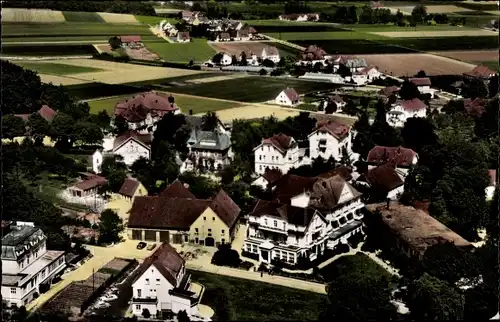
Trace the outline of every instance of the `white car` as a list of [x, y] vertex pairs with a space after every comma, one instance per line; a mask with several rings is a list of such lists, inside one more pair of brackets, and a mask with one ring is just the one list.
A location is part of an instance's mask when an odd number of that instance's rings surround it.
[[113, 294], [108, 294], [101, 298], [101, 299], [106, 302], [112, 301], [117, 299], [119, 297]]

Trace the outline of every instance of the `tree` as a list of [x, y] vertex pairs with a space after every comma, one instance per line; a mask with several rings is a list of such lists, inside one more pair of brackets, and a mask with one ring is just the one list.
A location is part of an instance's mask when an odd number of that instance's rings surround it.
[[465, 295], [464, 316], [464, 320], [482, 320], [484, 321], [488, 320], [498, 312], [499, 294], [493, 286], [482, 283], [477, 286], [473, 288], [466, 290]]
[[405, 147], [410, 148], [419, 153], [424, 146], [429, 145], [435, 145], [437, 142], [437, 136], [434, 130], [434, 126], [431, 122], [426, 119], [422, 118], [410, 118], [406, 120], [403, 129], [402, 127], [401, 133]]
[[157, 127], [154, 133], [153, 148], [154, 151], [159, 142], [165, 141], [174, 146], [174, 150], [181, 152], [187, 152], [186, 144], [190, 134], [191, 130], [186, 121], [186, 117], [182, 114], [178, 114], [168, 113], [163, 116], [163, 118], [157, 123]]
[[232, 55], [231, 58], [231, 65], [236, 65], [238, 64], [238, 60], [236, 56], [237, 55]]
[[19, 117], [12, 114], [7, 114], [2, 117], [2, 138], [13, 139], [19, 136], [23, 136], [26, 132], [26, 124], [23, 119]]
[[123, 157], [119, 155], [113, 155], [111, 156], [105, 156], [101, 165], [101, 172], [103, 176], [107, 178], [107, 183], [101, 190], [101, 192], [108, 192], [106, 191], [118, 192], [126, 177], [127, 167], [123, 161]]
[[103, 110], [98, 113], [97, 114], [94, 120], [95, 120], [95, 123], [100, 127], [104, 129], [108, 129], [111, 123], [111, 118], [106, 111]]
[[340, 64], [338, 69], [337, 72], [340, 76], [344, 78], [348, 76], [352, 76], [352, 73], [348, 67], [343, 64]]
[[190, 322], [190, 320], [189, 316], [185, 310], [184, 310], [177, 312], [177, 321], [180, 322]]
[[146, 308], [144, 309], [143, 309], [142, 313], [142, 317], [147, 318], [145, 319], [149, 319], [151, 316], [151, 315], [150, 311]]
[[119, 115], [117, 115], [114, 119], [113, 121], [114, 129], [113, 133], [117, 135], [119, 135], [129, 130], [128, 122], [127, 122], [123, 116]]
[[52, 124], [51, 138], [58, 143], [62, 147], [66, 149], [72, 146], [76, 140], [79, 134], [75, 125], [75, 123], [72, 117], [64, 113], [58, 113], [52, 121], [51, 126]]
[[375, 145], [372, 139], [370, 131], [371, 126], [370, 126], [368, 114], [364, 111], [362, 111], [357, 121], [354, 123], [353, 128], [357, 133], [354, 137], [353, 144], [353, 151], [360, 154], [362, 158], [366, 158], [369, 152]]
[[[35, 112], [29, 116], [28, 123], [30, 134], [33, 139], [38, 142], [42, 142], [45, 136], [46, 136], [51, 133], [49, 124], [44, 118], [43, 119], [39, 113]], [[60, 124], [56, 122], [55, 125], [56, 125]], [[54, 120], [56, 119], [55, 117]]]
[[351, 167], [352, 165], [352, 161], [350, 156], [345, 146], [343, 146], [342, 149], [342, 154], [340, 162], [343, 165], [347, 167]]
[[220, 266], [239, 267], [241, 260], [239, 254], [236, 250], [232, 249], [230, 244], [220, 244], [217, 250], [214, 254], [212, 258], [211, 263], [215, 265]]
[[267, 75], [267, 71], [265, 69], [262, 69], [259, 71], [259, 75], [263, 76]]
[[314, 73], [318, 73], [321, 72], [321, 71], [323, 67], [323, 63], [319, 62], [316, 62], [313, 66], [313, 71]]
[[485, 82], [483, 80], [479, 79], [472, 79], [465, 83], [465, 85], [463, 91], [463, 96], [465, 97], [474, 99], [475, 98], [487, 98], [489, 95], [489, 89]]
[[203, 131], [213, 131], [217, 129], [220, 121], [215, 113], [210, 111], [205, 114], [202, 118], [202, 127], [201, 127]]
[[124, 230], [123, 222], [121, 218], [114, 211], [110, 209], [106, 209], [101, 213], [99, 225], [99, 237], [98, 244], [107, 244], [119, 242], [121, 239], [120, 235]]
[[407, 305], [410, 310], [412, 317], [416, 319], [429, 320], [462, 320], [464, 311], [464, 296], [454, 287], [443, 281], [424, 273], [424, 275], [418, 279], [411, 282], [408, 287], [408, 296]]
[[102, 142], [104, 136], [103, 132], [98, 124], [93, 123], [89, 122], [78, 122], [75, 127], [79, 130], [79, 134], [78, 139], [83, 142], [87, 144], [95, 144], [100, 145]]
[[416, 74], [416, 77], [422, 78], [427, 76], [426, 75], [425, 71], [421, 70]]
[[416, 20], [416, 21], [420, 22], [424, 21], [427, 15], [427, 8], [422, 4], [418, 4], [413, 8], [412, 13], [412, 18], [413, 16]]
[[2, 85], [1, 92], [2, 101], [1, 103], [2, 115], [11, 114], [17, 114], [32, 113], [38, 111], [41, 106], [40, 95], [41, 97], [41, 84], [40, 77], [34, 72], [30, 70], [26, 70], [21, 67], [6, 60], [0, 60], [1, 76], [1, 81]]
[[420, 97], [420, 93], [417, 86], [407, 80], [405, 80], [402, 84], [399, 93], [400, 97], [404, 100], [409, 100]]
[[262, 66], [270, 68], [274, 68], [275, 67], [275, 63], [272, 60], [268, 59], [264, 59], [262, 62]]
[[247, 66], [248, 64], [247, 60], [247, 56], [245, 52], [246, 51], [242, 51], [240, 57], [240, 65], [243, 66]]

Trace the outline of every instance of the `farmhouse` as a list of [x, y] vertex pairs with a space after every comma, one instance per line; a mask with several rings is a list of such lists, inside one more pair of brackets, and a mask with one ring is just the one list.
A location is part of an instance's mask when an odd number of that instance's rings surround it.
[[472, 69], [470, 72], [464, 73], [464, 78], [467, 79], [478, 79], [485, 80], [487, 81], [493, 77], [497, 74], [497, 72], [490, 69], [486, 66], [482, 65], [479, 65]]
[[197, 199], [180, 181], [176, 180], [157, 196], [142, 196], [136, 197], [130, 211], [128, 226], [129, 239], [159, 242], [167, 242], [177, 244], [191, 243], [209, 246], [214, 246], [231, 242], [236, 231], [238, 218], [241, 210], [227, 194], [222, 190], [211, 200]]
[[331, 95], [327, 97], [327, 98], [324, 102], [324, 106], [325, 108], [330, 105], [332, 105], [335, 107], [334, 111], [338, 113], [341, 113], [343, 108], [346, 106], [346, 102], [337, 94], [333, 95]]
[[170, 313], [177, 313], [183, 310], [189, 315], [194, 315], [198, 314], [197, 304], [200, 302], [204, 289], [201, 285], [192, 283], [190, 273], [186, 272], [184, 260], [170, 244], [164, 242], [159, 248], [140, 265], [137, 271], [137, 277], [132, 284], [133, 292], [131, 302], [134, 315], [141, 317], [143, 310], [147, 309], [153, 318], [158, 318]]
[[217, 54], [212, 58], [211, 62], [216, 65], [227, 66], [231, 65], [233, 63], [233, 59], [232, 58], [229, 54], [222, 52]]
[[284, 174], [288, 172], [292, 168], [298, 167], [300, 162], [299, 157], [299, 148], [297, 142], [291, 137], [281, 133], [280, 133], [270, 138], [264, 139], [260, 145], [254, 148], [255, 166], [255, 173], [259, 174], [263, 174], [270, 169], [275, 169]]
[[305, 208], [313, 208], [321, 212], [327, 220], [331, 223], [333, 231], [329, 238], [328, 244], [328, 248], [334, 248], [345, 239], [354, 234], [362, 231], [362, 225], [361, 220], [363, 216], [362, 211], [364, 205], [361, 199], [362, 194], [353, 187], [339, 174], [335, 174], [330, 177], [302, 177], [288, 174], [279, 179], [273, 192], [276, 201], [296, 207]]
[[15, 305], [19, 307], [26, 305], [41, 294], [49, 289], [55, 277], [61, 274], [66, 265], [63, 251], [47, 250], [46, 245], [47, 237], [40, 228], [34, 226], [33, 222], [17, 222], [13, 225], [10, 225], [2, 238], [2, 251], [1, 255], [2, 267], [2, 286], [1, 290], [2, 300], [6, 302], [8, 306]]
[[253, 211], [248, 215], [248, 235], [242, 250], [252, 253], [259, 254], [259, 262], [272, 263], [274, 259], [292, 264], [295, 264], [303, 257], [313, 260], [323, 253], [327, 247], [328, 239], [333, 230], [331, 225], [320, 212], [312, 208], [301, 208], [269, 201], [259, 200], [254, 207]]
[[356, 73], [358, 73], [362, 75], [366, 75], [368, 81], [371, 81], [380, 78], [381, 74], [382, 75], [379, 71], [377, 67], [373, 66], [368, 66], [364, 68], [363, 68]]
[[367, 162], [369, 165], [369, 170], [377, 166], [385, 164], [389, 164], [395, 167], [398, 173], [403, 174], [404, 178], [405, 177], [410, 167], [416, 165], [418, 161], [418, 154], [411, 149], [400, 147], [394, 147], [376, 146], [370, 150], [367, 156]]
[[121, 36], [119, 37], [122, 44], [122, 46], [133, 47], [138, 46], [142, 46], [142, 41], [141, 36], [137, 35], [131, 35], [129, 36]]
[[435, 90], [431, 89], [431, 82], [430, 78], [426, 77], [422, 77], [424, 78], [410, 78], [409, 81], [415, 85], [416, 85], [418, 89], [421, 94], [431, 94], [431, 97], [435, 96], [434, 95]]
[[98, 188], [102, 186], [107, 183], [106, 178], [96, 175], [92, 174], [88, 174], [85, 179], [78, 181], [75, 185], [71, 186], [66, 189], [67, 192], [75, 203], [81, 198], [91, 198], [95, 197], [98, 193]]
[[329, 121], [318, 122], [317, 129], [308, 136], [309, 140], [309, 151], [311, 159], [315, 159], [321, 157], [326, 160], [332, 157], [336, 160], [340, 160], [342, 157], [344, 148], [350, 158], [356, 158], [352, 151], [352, 139], [350, 126], [331, 120]]
[[486, 199], [488, 200], [492, 200], [494, 195], [497, 184], [497, 171], [495, 170], [488, 170], [488, 172], [490, 179], [490, 183], [486, 189]]
[[324, 61], [326, 58], [326, 52], [321, 48], [314, 45], [310, 45], [305, 49], [301, 55], [303, 61], [308, 61], [314, 62], [319, 61]]
[[280, 92], [276, 98], [275, 103], [279, 105], [292, 106], [299, 104], [300, 98], [299, 94], [292, 88], [287, 88]]
[[282, 176], [283, 175], [281, 171], [277, 169], [270, 169], [268, 170], [267, 170], [255, 180], [252, 183], [252, 185], [261, 187], [264, 191], [271, 191], [274, 187], [276, 183]]
[[398, 172], [394, 166], [389, 163], [385, 163], [385, 164], [369, 169], [366, 173], [362, 175], [357, 179], [357, 183], [370, 187], [370, 193], [374, 199], [382, 200], [391, 199], [398, 199], [404, 191], [404, 178], [402, 174]]
[[[54, 118], [57, 113], [57, 112], [53, 110], [53, 109], [46, 105], [43, 105], [37, 112], [42, 118], [48, 122], [51, 122]], [[19, 117], [25, 121], [26, 122], [28, 122], [31, 114], [15, 114], [15, 116]]]
[[186, 42], [190, 42], [191, 40], [189, 32], [185, 31], [186, 32], [177, 32], [177, 42], [185, 43]]
[[366, 59], [361, 58], [346, 56], [342, 56], [340, 62], [340, 64], [342, 64], [348, 68], [353, 73], [361, 72], [361, 71], [365, 70], [368, 66], [365, 60]]
[[230, 41], [231, 39], [231, 37], [229, 33], [227, 32], [224, 32], [220, 33], [217, 37], [216, 41], [223, 42]]
[[372, 213], [373, 221], [377, 225], [380, 239], [392, 247], [396, 246], [406, 256], [415, 260], [421, 260], [424, 254], [426, 249], [433, 245], [441, 243], [450, 242], [459, 247], [470, 248], [474, 247], [470, 243], [424, 211], [397, 203], [381, 203], [377, 204], [372, 204], [367, 206], [368, 210]]
[[402, 127], [408, 118], [417, 117], [425, 118], [427, 114], [427, 106], [418, 98], [411, 99], [413, 100], [399, 101], [392, 105], [391, 110], [387, 114], [387, 121], [391, 126], [396, 127]]
[[280, 56], [279, 51], [276, 47], [272, 46], [267, 46], [262, 49], [262, 50], [260, 58], [263, 60], [269, 59], [275, 63], [278, 63], [280, 60]]
[[242, 41], [246, 41], [250, 40], [252, 35], [250, 33], [248, 28], [244, 28], [242, 29], [236, 29], [236, 34], [234, 38], [234, 40]]
[[226, 132], [222, 132], [217, 129], [210, 131], [206, 131], [198, 129], [193, 129], [187, 143], [189, 149], [189, 153], [184, 165], [180, 167], [185, 171], [192, 171], [198, 168], [201, 172], [220, 170], [224, 167], [230, 164], [231, 158], [230, 154], [231, 140], [230, 135]]
[[131, 204], [132, 204], [136, 196], [148, 196], [148, 191], [140, 181], [134, 178], [126, 178], [123, 183], [118, 193], [119, 198]]
[[165, 114], [170, 113], [179, 114], [180, 110], [175, 103], [175, 99], [172, 95], [168, 96], [166, 94], [157, 92], [147, 92], [132, 96], [131, 98], [118, 103], [115, 107], [114, 114], [115, 118], [119, 116], [127, 122], [129, 129], [134, 130], [138, 130], [141, 134], [154, 132], [156, 128], [156, 122], [160, 120]]

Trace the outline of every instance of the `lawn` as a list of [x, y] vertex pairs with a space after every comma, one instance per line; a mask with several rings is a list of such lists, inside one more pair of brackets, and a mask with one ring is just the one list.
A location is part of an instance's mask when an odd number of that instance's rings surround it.
[[16, 64], [26, 69], [32, 70], [44, 74], [67, 75], [82, 73], [103, 71], [103, 69], [88, 67], [70, 65], [64, 64], [28, 62], [22, 61], [18, 61]]
[[316, 320], [327, 304], [327, 297], [324, 295], [271, 284], [196, 271], [191, 271], [192, 279], [205, 287], [205, 292], [200, 303], [210, 306], [215, 312], [214, 320], [223, 321], [253, 321]]
[[70, 22], [66, 23], [2, 23], [2, 38], [17, 37], [24, 37], [28, 38], [35, 37], [45, 37], [49, 36], [54, 37], [83, 36], [108, 36], [106, 37], [125, 35], [152, 35], [152, 34], [148, 26], [138, 24], [134, 25], [91, 22]]
[[[187, 114], [192, 109], [193, 114], [204, 113], [210, 111], [214, 111], [238, 107], [242, 104], [231, 102], [208, 99], [201, 97], [185, 96], [178, 94], [174, 94], [176, 104], [181, 108], [182, 112]], [[117, 103], [126, 99], [130, 98], [133, 94], [101, 100], [88, 101], [90, 108], [90, 113], [96, 114], [105, 109], [109, 116], [113, 114], [114, 108]]]
[[499, 70], [499, 62], [497, 61], [482, 61], [480, 62], [475, 62], [475, 64], [480, 65], [482, 65], [481, 64], [486, 66], [493, 70]]
[[277, 78], [257, 76], [219, 81], [201, 84], [197, 84], [173, 88], [169, 91], [193, 95], [231, 100], [243, 102], [264, 102], [275, 98], [281, 91], [287, 87], [293, 87], [300, 95], [314, 91], [337, 89], [340, 86], [327, 83], [304, 81], [293, 78]]
[[207, 41], [203, 39], [193, 39], [193, 41], [189, 43], [178, 43], [158, 42], [145, 41], [144, 43], [148, 49], [158, 54], [163, 60], [171, 62], [189, 62], [191, 59], [195, 62], [204, 62], [212, 58], [216, 53], [212, 47], [208, 45]]
[[389, 279], [391, 275], [381, 266], [364, 253], [358, 253], [354, 255], [349, 255], [340, 257], [328, 265], [324, 267], [320, 270], [320, 273], [326, 281], [332, 280], [336, 278], [340, 275], [347, 271], [352, 272], [356, 272], [360, 273], [364, 275], [379, 276]]

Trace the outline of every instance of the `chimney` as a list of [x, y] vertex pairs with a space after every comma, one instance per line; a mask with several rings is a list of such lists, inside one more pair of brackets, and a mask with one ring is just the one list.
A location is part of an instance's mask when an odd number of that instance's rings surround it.
[[390, 208], [390, 200], [391, 202], [390, 198], [387, 198], [386, 201], [386, 209], [389, 210]]

